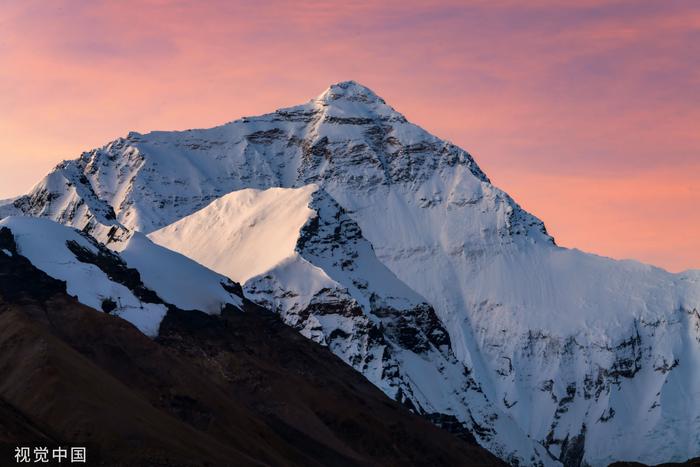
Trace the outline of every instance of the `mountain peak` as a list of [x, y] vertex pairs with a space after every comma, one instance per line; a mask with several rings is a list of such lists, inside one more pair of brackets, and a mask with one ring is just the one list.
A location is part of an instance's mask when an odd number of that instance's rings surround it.
[[329, 121], [336, 123], [340, 121], [353, 123], [366, 123], [377, 118], [387, 120], [406, 123], [405, 117], [390, 106], [371, 89], [355, 81], [350, 80], [333, 84], [311, 102], [314, 106], [321, 107]]
[[384, 100], [367, 87], [353, 80], [349, 80], [333, 84], [315, 99], [318, 102], [328, 104], [337, 101], [341, 101], [360, 102], [368, 104], [386, 104]]

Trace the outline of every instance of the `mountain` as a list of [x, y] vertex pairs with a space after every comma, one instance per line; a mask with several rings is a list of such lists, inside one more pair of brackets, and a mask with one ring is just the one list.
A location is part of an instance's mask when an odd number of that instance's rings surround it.
[[[277, 316], [244, 300], [241, 310], [230, 306], [212, 314], [170, 306], [159, 326], [157, 339], [146, 338], [135, 326], [111, 313], [94, 310], [68, 294], [72, 283], [58, 280], [36, 267], [24, 253], [36, 254], [27, 239], [28, 226], [16, 220], [0, 228], [0, 403], [0, 459], [13, 459], [14, 446], [87, 446], [89, 465], [124, 466], [182, 466], [279, 465], [322, 466], [505, 465], [485, 450], [446, 433], [392, 401], [325, 348], [306, 339], [280, 322]], [[61, 240], [72, 237], [70, 228], [33, 221], [33, 233], [44, 230], [46, 240], [62, 232], [60, 240], [34, 245], [48, 256]], [[81, 274], [82, 264], [66, 263], [64, 269]], [[137, 312], [149, 315], [147, 308]]]
[[368, 88], [351, 81], [336, 84], [306, 104], [235, 121], [212, 129], [131, 134], [60, 165], [28, 194], [0, 207], [0, 214], [47, 217], [90, 233], [117, 251], [137, 232], [241, 283], [251, 299], [271, 308], [304, 335], [326, 346], [393, 398], [451, 430], [471, 432], [480, 444], [514, 465], [604, 465], [617, 460], [658, 463], [698, 457], [700, 447], [700, 270], [674, 274], [632, 261], [617, 261], [557, 246], [543, 224], [492, 183], [467, 152], [416, 127]]

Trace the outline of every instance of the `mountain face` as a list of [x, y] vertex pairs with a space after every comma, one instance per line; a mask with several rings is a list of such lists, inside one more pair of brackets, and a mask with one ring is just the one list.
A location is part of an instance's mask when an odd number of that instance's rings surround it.
[[542, 223], [492, 184], [467, 152], [413, 125], [370, 90], [352, 81], [335, 84], [311, 102], [258, 117], [245, 118], [211, 129], [129, 135], [61, 164], [28, 194], [0, 207], [0, 215], [46, 217], [88, 232], [113, 249], [128, 251], [128, 243], [150, 239], [242, 284], [249, 298], [278, 312], [285, 322], [334, 352], [390, 396], [447, 428], [473, 433], [479, 443], [510, 463], [530, 465], [603, 465], [618, 460], [657, 463], [698, 457], [700, 446], [700, 271], [674, 274], [632, 261], [616, 261], [556, 246]]
[[[47, 232], [47, 240], [62, 232], [65, 239], [73, 230], [45, 221], [22, 225], [25, 220], [14, 220], [0, 229], [0, 440], [0, 459], [13, 459], [14, 446], [88, 446], [88, 465], [121, 466], [325, 466], [506, 465], [482, 448], [459, 439], [412, 414], [385, 395], [323, 347], [300, 336], [271, 313], [243, 300], [243, 310], [228, 306], [213, 314], [170, 306], [158, 327], [158, 338], [149, 339], [135, 327], [117, 316], [90, 308], [68, 294], [75, 282], [57, 280], [36, 267], [24, 252], [34, 259], [41, 248], [48, 257], [60, 241], [33, 244], [27, 233]], [[70, 261], [63, 266], [79, 276], [84, 266]], [[152, 315], [146, 307], [137, 313]], [[49, 268], [47, 260], [39, 265]]]

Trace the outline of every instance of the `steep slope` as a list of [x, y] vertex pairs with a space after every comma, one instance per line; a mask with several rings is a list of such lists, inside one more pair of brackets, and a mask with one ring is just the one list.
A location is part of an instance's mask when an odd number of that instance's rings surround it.
[[217, 316], [171, 308], [160, 327], [161, 335], [157, 340], [148, 339], [128, 322], [87, 307], [67, 295], [65, 283], [49, 277], [17, 252], [16, 236], [3, 229], [3, 248], [14, 254], [0, 254], [0, 375], [0, 463], [10, 465], [13, 445], [87, 445], [90, 465], [170, 466], [291, 465], [317, 466], [326, 465], [361, 466], [384, 465], [503, 465], [480, 447], [465, 443], [413, 415], [388, 398], [325, 349], [301, 337], [268, 312], [249, 306], [243, 314], [228, 308]]
[[[245, 118], [212, 129], [130, 135], [61, 165], [29, 194], [0, 209], [47, 216], [94, 232], [102, 241], [123, 242], [131, 228], [148, 234], [193, 214], [224, 195], [247, 189], [300, 188], [315, 184], [335, 202], [358, 229], [376, 257], [396, 278], [432, 307], [449, 337], [451, 350], [479, 391], [462, 390], [463, 401], [440, 410], [464, 423], [484, 446], [510, 461], [602, 465], [618, 459], [636, 460], [651, 464], [697, 457], [700, 447], [700, 336], [700, 272], [673, 274], [633, 262], [619, 262], [557, 247], [540, 221], [519, 207], [509, 196], [493, 186], [468, 153], [414, 126], [367, 88], [351, 81], [334, 85], [311, 102], [258, 117]], [[347, 277], [336, 279], [331, 273], [337, 246], [306, 253], [317, 269], [294, 270], [287, 282], [292, 291], [277, 308], [306, 307], [306, 285], [324, 274], [353, 292]], [[281, 295], [258, 286], [260, 301]], [[263, 264], [281, 277], [284, 265]], [[240, 226], [240, 231], [255, 237], [256, 226]], [[323, 299], [328, 306], [338, 302], [336, 295]], [[419, 406], [422, 398], [410, 396], [409, 400]], [[402, 372], [411, 365], [401, 360]], [[395, 388], [383, 387], [393, 397]], [[361, 304], [360, 291], [353, 298]]]

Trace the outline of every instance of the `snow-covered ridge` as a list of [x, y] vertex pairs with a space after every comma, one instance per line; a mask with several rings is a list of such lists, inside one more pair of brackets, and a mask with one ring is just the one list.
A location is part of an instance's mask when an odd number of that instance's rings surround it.
[[246, 189], [225, 195], [199, 211], [149, 235], [156, 243], [181, 253], [216, 271], [244, 284], [282, 266], [289, 268], [291, 263], [299, 261], [310, 263], [318, 268], [319, 279], [315, 292], [333, 284], [352, 289], [354, 298], [367, 310], [371, 309], [370, 298], [376, 305], [382, 296], [388, 306], [409, 307], [426, 302], [423, 298], [401, 282], [375, 257], [371, 244], [363, 238], [359, 228], [330, 195], [316, 185], [312, 184], [298, 188], [272, 188], [264, 190]]
[[243, 284], [252, 277], [272, 269], [293, 256], [299, 232], [313, 212], [308, 206], [315, 187], [309, 186], [301, 189], [272, 188], [267, 190], [245, 189], [228, 194], [214, 201], [201, 211], [150, 234], [150, 238], [157, 243], [179, 252]]
[[[252, 298], [280, 312], [286, 321], [350, 362], [390, 395], [424, 410], [455, 418], [475, 434], [478, 441], [502, 457], [525, 464], [603, 465], [621, 459], [655, 463], [686, 459], [700, 455], [700, 271], [675, 274], [634, 262], [622, 262], [557, 247], [542, 223], [491, 183], [468, 153], [410, 123], [373, 92], [353, 81], [335, 84], [310, 102], [257, 117], [247, 117], [212, 129], [131, 134], [62, 164], [29, 194], [0, 207], [0, 216], [11, 212], [46, 217], [86, 230], [119, 249], [134, 230], [173, 240], [172, 246], [221, 272], [241, 278]], [[433, 343], [422, 323], [431, 322], [429, 309], [449, 336], [449, 350]], [[404, 346], [399, 329], [424, 335], [429, 343], [424, 352]], [[410, 305], [390, 305], [397, 313], [373, 313], [372, 294], [386, 301], [405, 298]], [[428, 375], [441, 384], [439, 392], [409, 381], [408, 375]], [[383, 346], [394, 350], [389, 359], [375, 357], [365, 369], [364, 360]], [[369, 269], [385, 272], [360, 286]], [[380, 320], [385, 342], [372, 342]], [[401, 285], [401, 292], [389, 291], [389, 283]]]
[[95, 309], [110, 313], [129, 321], [145, 334], [153, 337], [157, 335], [160, 323], [171, 306], [187, 310], [198, 310], [213, 314], [218, 313], [228, 304], [237, 307], [242, 307], [242, 298], [234, 293], [235, 285], [230, 280], [211, 271], [185, 257], [154, 244], [144, 236], [138, 233], [131, 238], [120, 255], [106, 249], [86, 234], [46, 219], [26, 217], [8, 217], [0, 221], [0, 229], [8, 228], [14, 238], [18, 254], [28, 259], [33, 265], [53, 278], [66, 282], [67, 293], [75, 297], [82, 303]]

